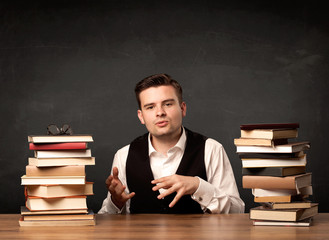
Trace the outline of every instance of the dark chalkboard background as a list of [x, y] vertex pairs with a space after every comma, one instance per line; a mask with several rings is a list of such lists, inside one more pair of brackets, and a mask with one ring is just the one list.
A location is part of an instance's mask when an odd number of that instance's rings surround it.
[[308, 154], [308, 171], [313, 173], [314, 202], [320, 202], [320, 212], [328, 212], [328, 198], [329, 146], [327, 138], [329, 131], [329, 97], [328, 44], [329, 40], [328, 23], [325, 8], [315, 1], [119, 1], [0, 1], [0, 172], [0, 213], [19, 213], [20, 206], [24, 204], [23, 188], [20, 184], [20, 177], [24, 174], [28, 156], [32, 156], [32, 151], [28, 150], [27, 135], [45, 134], [48, 123], [70, 124], [76, 133], [91, 133], [96, 141], [90, 145], [97, 165], [87, 167], [87, 180], [95, 182], [94, 188], [95, 196], [88, 197], [88, 206], [98, 212], [106, 193], [104, 181], [109, 173], [114, 153], [146, 130], [139, 122], [136, 115], [137, 106], [133, 90], [136, 82], [149, 75], [164, 72], [170, 74], [182, 84], [188, 109], [184, 125], [191, 129], [216, 139], [223, 144], [230, 158], [241, 196], [246, 204], [246, 213], [254, 205], [250, 189], [241, 189], [241, 163], [235, 152], [233, 139], [240, 136], [239, 125], [248, 123], [300, 122], [300, 140], [310, 140], [312, 147]]

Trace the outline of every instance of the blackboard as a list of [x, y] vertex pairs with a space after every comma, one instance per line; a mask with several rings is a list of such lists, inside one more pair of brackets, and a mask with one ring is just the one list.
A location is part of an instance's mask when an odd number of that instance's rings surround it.
[[47, 125], [53, 123], [60, 125], [66, 123], [71, 125], [75, 133], [92, 134], [95, 141], [90, 146], [97, 165], [87, 167], [87, 180], [94, 181], [94, 196], [88, 198], [88, 206], [97, 213], [106, 195], [105, 180], [109, 173], [115, 152], [146, 131], [137, 118], [137, 105], [133, 91], [136, 83], [144, 77], [157, 73], [167, 73], [180, 82], [184, 90], [184, 99], [187, 104], [187, 115], [184, 121], [184, 126], [213, 138], [222, 143], [230, 159], [241, 196], [246, 204], [246, 213], [254, 205], [250, 189], [241, 188], [241, 163], [232, 140], [240, 135], [239, 124], [263, 123], [300, 122], [299, 140], [311, 141], [311, 148], [308, 152], [307, 170], [313, 173], [313, 195], [312, 200], [319, 203], [321, 212], [328, 212], [328, 155], [329, 113], [327, 105], [329, 101], [328, 43], [329, 37], [325, 8], [315, 1], [305, 3], [297, 1], [201, 1], [1, 1], [0, 6], [0, 170], [1, 187], [0, 213], [18, 213], [24, 202], [23, 188], [20, 184], [20, 177], [24, 174], [28, 157], [34, 154], [28, 150], [27, 136], [45, 134]]

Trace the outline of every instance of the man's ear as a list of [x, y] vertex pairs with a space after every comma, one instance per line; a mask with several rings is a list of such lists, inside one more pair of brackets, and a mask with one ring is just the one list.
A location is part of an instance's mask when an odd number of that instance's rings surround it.
[[137, 115], [141, 123], [141, 124], [145, 124], [143, 117], [143, 114], [141, 110], [138, 110], [137, 113]]
[[185, 102], [182, 102], [180, 108], [181, 106], [182, 116], [185, 117], [186, 115], [186, 113], [187, 107]]

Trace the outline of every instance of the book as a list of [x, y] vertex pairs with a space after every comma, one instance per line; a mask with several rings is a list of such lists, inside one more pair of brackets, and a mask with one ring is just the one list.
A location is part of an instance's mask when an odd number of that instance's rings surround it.
[[86, 142], [69, 142], [67, 143], [29, 143], [29, 149], [32, 150], [64, 150], [81, 149], [87, 149], [88, 145]]
[[73, 196], [88, 195], [93, 195], [93, 183], [91, 182], [86, 182], [86, 184], [82, 185], [29, 185], [25, 186], [27, 195], [30, 196], [34, 196], [46, 198], [59, 197]]
[[258, 220], [253, 220], [253, 225], [256, 226], [279, 226], [296, 227], [307, 227], [311, 226], [313, 221], [313, 217], [311, 217], [303, 220], [294, 222], [290, 221], [276, 221]]
[[281, 177], [295, 175], [306, 173], [306, 169], [305, 166], [300, 166], [302, 167], [267, 167], [247, 168], [242, 168], [242, 175], [248, 175], [267, 176], [274, 176]]
[[44, 167], [42, 168], [31, 165], [27, 165], [26, 168], [26, 176], [74, 176], [85, 176], [85, 166], [66, 166], [48, 167]]
[[306, 173], [298, 175], [282, 177], [264, 176], [260, 176], [246, 175], [242, 177], [242, 182], [243, 188], [248, 188], [277, 189], [298, 189], [311, 185], [311, 180], [312, 174], [310, 173]]
[[263, 153], [291, 153], [298, 152], [306, 150], [310, 148], [310, 143], [308, 142], [295, 142], [293, 143], [286, 144], [282, 145], [279, 145], [271, 147], [265, 146], [236, 146], [238, 154], [239, 152], [244, 153], [250, 152]]
[[253, 208], [250, 209], [250, 219], [255, 220], [262, 220], [283, 221], [291, 221], [293, 222], [298, 221], [309, 218], [315, 216], [318, 212], [318, 204], [314, 203], [313, 203], [311, 208], [297, 209], [288, 209], [282, 210], [274, 209], [276, 210], [266, 208], [262, 206], [257, 207]]
[[59, 135], [55, 136], [49, 135], [38, 135], [40, 136], [35, 135], [31, 135], [29, 136], [28, 137], [28, 142], [37, 143], [53, 143], [66, 142], [64, 143], [71, 142], [93, 142], [93, 137], [90, 135]]
[[63, 214], [86, 214], [88, 213], [88, 209], [78, 209], [60, 210], [52, 210], [36, 211], [32, 211], [28, 210], [26, 206], [21, 206], [21, 214], [22, 216], [29, 215], [46, 215]]
[[19, 221], [19, 225], [22, 227], [41, 226], [92, 226], [96, 225], [96, 222], [95, 218], [91, 220], [56, 220], [58, 221], [53, 220], [45, 221], [46, 220], [34, 221], [27, 221], [22, 218], [24, 217], [21, 217]]
[[257, 168], [276, 167], [305, 167], [307, 163], [306, 156], [306, 155], [303, 156], [299, 158], [285, 159], [250, 159], [252, 158], [245, 159], [241, 159], [243, 169], [244, 168]]
[[85, 184], [85, 176], [38, 176], [32, 177], [24, 175], [21, 178], [21, 185], [38, 185], [57, 184]]
[[253, 139], [251, 138], [258, 139], [267, 139], [271, 140], [282, 139], [287, 139], [296, 138], [298, 137], [298, 133], [297, 129], [255, 129], [253, 130], [241, 130], [241, 138], [246, 138]]
[[89, 210], [87, 214], [60, 214], [42, 215], [27, 215], [23, 216], [23, 220], [26, 221], [46, 221], [53, 220], [51, 221], [62, 220], [90, 220], [94, 219], [94, 214], [92, 210]]
[[38, 150], [34, 151], [35, 158], [71, 158], [80, 157], [78, 158], [87, 157], [91, 157], [91, 151], [90, 149], [86, 149], [84, 150]]
[[291, 129], [299, 128], [299, 123], [260, 123], [258, 124], [244, 124], [240, 125], [240, 129], [243, 130], [264, 129], [276, 129], [293, 128]]
[[281, 203], [273, 202], [263, 203], [265, 207], [272, 209], [289, 209], [306, 208], [310, 208], [312, 207], [312, 203], [313, 202], [304, 200], [305, 201], [295, 201], [287, 203]]
[[271, 202], [285, 202], [300, 201], [305, 200], [303, 199], [309, 196], [297, 195], [287, 195], [285, 196], [268, 196], [254, 197], [254, 202], [258, 203]]
[[311, 185], [309, 186], [297, 189], [264, 189], [256, 188], [252, 189], [252, 194], [257, 197], [270, 196], [278, 196], [297, 195], [299, 194], [304, 195], [312, 195], [313, 193], [313, 189]]
[[59, 166], [78, 165], [95, 165], [95, 157], [91, 157], [87, 158], [45, 158], [41, 159], [35, 158], [29, 158], [28, 160], [28, 164], [31, 165], [39, 167], [44, 167]]
[[47, 198], [43, 198], [37, 197], [27, 196], [26, 202], [26, 206], [30, 211], [34, 211], [55, 210], [62, 210], [81, 209], [87, 209], [86, 196], [63, 197]]
[[255, 152], [245, 153], [244, 152], [238, 153], [239, 158], [242, 159], [250, 158], [267, 159], [285, 159], [294, 158], [298, 158], [304, 155], [304, 152], [302, 151], [298, 152], [290, 153], [259, 153]]
[[288, 140], [286, 139], [276, 139], [272, 140], [270, 139], [252, 138], [238, 138], [234, 139], [234, 144], [237, 146], [242, 146], [246, 145], [255, 146], [272, 146], [279, 145], [288, 144]]

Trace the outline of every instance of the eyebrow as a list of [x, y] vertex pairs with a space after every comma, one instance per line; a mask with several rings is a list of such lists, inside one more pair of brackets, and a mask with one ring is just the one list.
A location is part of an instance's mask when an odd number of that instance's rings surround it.
[[[161, 102], [164, 103], [169, 102], [173, 102], [176, 100], [172, 98], [173, 99], [167, 99]], [[143, 105], [144, 108], [150, 106], [154, 105], [154, 103], [148, 103]]]

